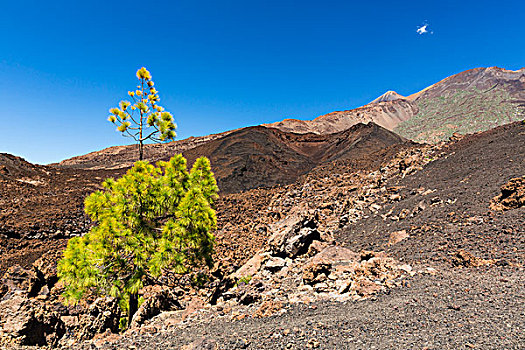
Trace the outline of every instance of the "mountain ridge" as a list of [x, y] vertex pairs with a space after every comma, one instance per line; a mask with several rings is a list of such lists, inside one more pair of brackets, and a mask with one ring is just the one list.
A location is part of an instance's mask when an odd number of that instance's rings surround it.
[[[525, 67], [518, 70], [509, 70], [497, 67], [480, 67], [461, 72], [445, 78], [411, 95], [404, 97], [392, 91], [387, 92], [366, 105], [350, 110], [335, 112], [320, 116], [312, 120], [286, 119], [278, 122], [262, 125], [287, 131], [302, 133], [306, 132], [321, 133], [338, 132], [360, 122], [373, 122], [410, 139], [420, 142], [438, 142], [446, 139], [456, 132], [467, 133], [482, 131], [510, 122], [525, 118]], [[483, 120], [470, 127], [470, 120], [481, 114]], [[439, 115], [439, 110], [448, 110], [446, 115]], [[455, 110], [461, 111], [462, 115], [454, 115]], [[430, 114], [427, 109], [432, 104]], [[470, 101], [476, 100], [474, 106]]]
[[[145, 149], [145, 160], [152, 162], [167, 160], [176, 153], [182, 153], [187, 159], [190, 166], [199, 156], [207, 156], [210, 160], [222, 191], [229, 192], [236, 192], [258, 187], [289, 183], [294, 181], [299, 177], [320, 164], [338, 159], [349, 159], [363, 157], [384, 148], [397, 144], [411, 144], [410, 141], [374, 123], [359, 123], [341, 132], [324, 134], [286, 132], [279, 129], [260, 126], [247, 127], [220, 134], [216, 134], [204, 141], [192, 142], [186, 140], [164, 145], [149, 145]], [[137, 159], [136, 146], [115, 146], [99, 151], [65, 160], [52, 166], [58, 169], [107, 170], [123, 171], [131, 166]]]

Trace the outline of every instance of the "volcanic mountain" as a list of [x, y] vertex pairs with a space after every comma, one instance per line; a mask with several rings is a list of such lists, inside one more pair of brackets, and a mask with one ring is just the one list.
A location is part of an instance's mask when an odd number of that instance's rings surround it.
[[401, 99], [405, 99], [407, 98], [403, 96], [394, 91], [387, 91], [387, 92], [370, 102], [371, 103], [387, 102]]
[[[187, 158], [190, 165], [198, 157], [205, 156], [210, 159], [222, 192], [235, 192], [263, 186], [290, 183], [313, 168], [323, 163], [338, 159], [356, 159], [393, 145], [407, 143], [405, 139], [373, 123], [367, 125], [359, 123], [346, 130], [332, 134], [292, 133], [273, 128], [258, 126], [245, 128], [221, 134], [208, 136], [207, 139], [196, 138], [178, 141], [162, 145], [146, 145], [145, 150], [145, 159], [154, 162], [161, 160], [168, 160], [173, 154], [180, 152]], [[98, 169], [123, 169], [128, 167], [136, 160], [137, 151], [135, 146], [117, 146], [69, 159], [57, 164], [57, 168]]]
[[351, 110], [330, 113], [316, 118], [310, 121], [291, 119], [264, 125], [287, 131], [301, 133], [309, 132], [322, 134], [341, 131], [357, 123], [373, 122], [412, 140], [424, 142], [436, 142], [447, 139], [456, 132], [463, 134], [487, 130], [500, 125], [525, 118], [525, 68], [515, 71], [494, 67], [473, 69], [454, 75], [428, 87], [417, 93], [404, 97], [392, 91], [387, 92], [365, 106]]

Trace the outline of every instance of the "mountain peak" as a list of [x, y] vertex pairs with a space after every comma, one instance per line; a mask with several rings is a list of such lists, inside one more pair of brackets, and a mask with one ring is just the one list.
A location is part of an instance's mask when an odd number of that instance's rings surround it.
[[394, 91], [388, 91], [386, 92], [377, 98], [370, 102], [371, 103], [387, 102], [400, 99], [405, 99], [405, 97], [401, 95]]

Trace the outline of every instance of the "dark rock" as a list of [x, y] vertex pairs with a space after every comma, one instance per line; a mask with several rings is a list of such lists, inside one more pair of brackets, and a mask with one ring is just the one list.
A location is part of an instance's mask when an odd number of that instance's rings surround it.
[[332, 266], [328, 263], [320, 262], [312, 263], [306, 265], [303, 269], [303, 273], [302, 277], [305, 284], [309, 284], [312, 285], [321, 282], [325, 281], [330, 271]]
[[281, 257], [289, 257], [293, 258], [300, 255], [307, 253], [310, 244], [315, 240], [320, 240], [320, 233], [317, 229], [318, 223], [318, 219], [317, 215], [302, 215], [298, 216], [291, 216], [273, 225], [274, 233], [269, 242], [273, 255]]
[[46, 253], [41, 257], [33, 263], [33, 269], [38, 272], [42, 279], [44, 284], [51, 288], [55, 285], [58, 280], [57, 273], [57, 265], [62, 256], [62, 250], [54, 250]]
[[475, 256], [469, 252], [462, 249], [460, 249], [453, 254], [451, 258], [451, 262], [453, 266], [460, 267], [476, 267], [489, 264], [494, 263], [494, 261], [481, 259]]
[[17, 294], [12, 297], [4, 301], [0, 302], [0, 343], [8, 344], [31, 345], [55, 345], [64, 333], [64, 325], [57, 313], [50, 310], [48, 306], [38, 300], [28, 298], [26, 295]]
[[163, 311], [178, 310], [182, 309], [182, 307], [178, 301], [176, 296], [169, 289], [158, 286], [154, 286], [144, 294], [145, 301], [140, 306], [133, 318], [130, 328], [135, 328], [141, 326], [146, 321], [159, 314]]
[[508, 210], [515, 209], [521, 207], [525, 205], [525, 177], [511, 179], [500, 188], [501, 194], [493, 198], [490, 208], [493, 210]]
[[25, 269], [18, 265], [14, 265], [7, 270], [3, 278], [3, 282], [7, 288], [7, 294], [3, 297], [6, 299], [15, 294], [20, 294], [31, 297], [36, 295], [42, 286], [43, 284], [43, 278], [37, 271]]
[[273, 257], [267, 261], [265, 267], [265, 269], [270, 270], [268, 271], [275, 272], [281, 270], [285, 265], [286, 267], [286, 263], [285, 259], [278, 257]]
[[240, 296], [239, 301], [240, 303], [244, 305], [248, 305], [252, 304], [260, 299], [262, 297], [258, 294], [253, 292], [247, 291]]
[[86, 313], [79, 315], [77, 338], [82, 339], [91, 339], [95, 334], [102, 333], [107, 330], [114, 332], [118, 332], [119, 328], [120, 312], [117, 300], [117, 298], [98, 298], [90, 305]]

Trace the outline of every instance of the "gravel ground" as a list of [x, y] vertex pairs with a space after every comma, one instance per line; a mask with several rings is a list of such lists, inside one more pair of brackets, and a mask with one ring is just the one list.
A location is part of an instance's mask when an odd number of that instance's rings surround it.
[[[416, 275], [409, 281], [409, 285], [364, 301], [337, 303], [300, 304], [291, 306], [282, 314], [262, 319], [246, 318], [240, 321], [232, 321], [227, 317], [204, 323], [178, 326], [168, 331], [121, 338], [117, 342], [97, 344], [105, 349], [175, 349], [189, 344], [200, 345], [199, 349], [207, 349], [206, 345], [217, 345], [219, 349], [303, 349], [307, 348], [336, 349], [525, 349], [525, 274], [523, 268], [503, 267], [492, 267], [487, 268], [453, 269], [444, 268], [435, 275]], [[84, 344], [77, 349], [95, 348], [94, 344]]]
[[[502, 212], [489, 211], [491, 200], [500, 193], [500, 187], [512, 178], [520, 177], [525, 174], [525, 123], [514, 123], [497, 128], [484, 133], [470, 136], [450, 146], [442, 157], [430, 163], [422, 170], [403, 179], [395, 178], [388, 182], [386, 186], [400, 186], [402, 199], [398, 202], [387, 204], [378, 212], [336, 232], [336, 240], [352, 250], [384, 250], [397, 259], [411, 263], [433, 263], [445, 261], [450, 253], [463, 249], [482, 259], [495, 259], [503, 263], [525, 264], [525, 207]], [[393, 246], [388, 245], [389, 233], [405, 229], [411, 237]], [[404, 211], [411, 213], [421, 205], [425, 207], [416, 214], [410, 214], [404, 219], [392, 220]], [[418, 194], [417, 188], [427, 192]]]

